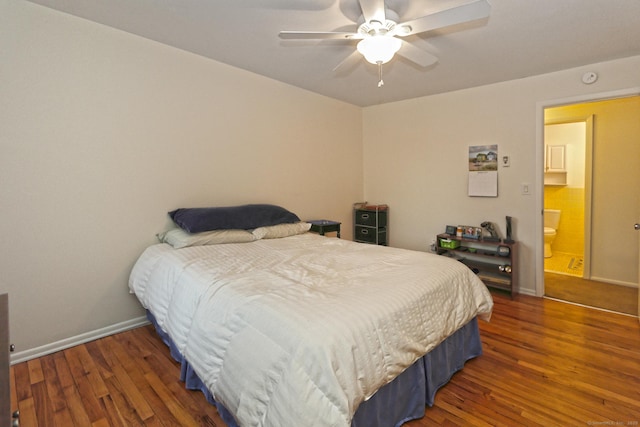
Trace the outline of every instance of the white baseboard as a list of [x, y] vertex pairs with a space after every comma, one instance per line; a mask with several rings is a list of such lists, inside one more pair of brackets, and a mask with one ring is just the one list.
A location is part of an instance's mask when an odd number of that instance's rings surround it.
[[92, 331], [39, 347], [11, 354], [11, 365], [33, 359], [50, 354], [78, 345], [121, 332], [136, 328], [150, 323], [145, 316], [140, 317]]

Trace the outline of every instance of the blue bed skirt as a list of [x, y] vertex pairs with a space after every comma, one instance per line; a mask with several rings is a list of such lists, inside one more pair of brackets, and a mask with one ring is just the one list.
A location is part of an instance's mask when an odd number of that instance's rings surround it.
[[[410, 420], [423, 418], [426, 405], [432, 406], [437, 390], [447, 383], [454, 373], [462, 369], [466, 361], [482, 354], [482, 349], [477, 319], [474, 318], [435, 348], [416, 362], [390, 383], [384, 386], [371, 398], [360, 405], [356, 412], [352, 421], [352, 427], [397, 427]], [[172, 357], [181, 364], [180, 379], [184, 382], [187, 389], [202, 391], [209, 402], [215, 405], [221, 417], [229, 427], [239, 427], [230, 412], [222, 405], [215, 400], [210, 392], [175, 346], [169, 336], [157, 324], [153, 315], [147, 310], [147, 317], [151, 321], [162, 340], [168, 345]]]

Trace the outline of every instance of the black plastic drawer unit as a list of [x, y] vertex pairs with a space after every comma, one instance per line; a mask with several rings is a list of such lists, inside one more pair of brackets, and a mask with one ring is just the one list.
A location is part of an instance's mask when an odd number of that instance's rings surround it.
[[377, 244], [386, 245], [386, 230], [377, 230], [377, 234], [375, 228], [356, 226], [355, 229], [356, 233], [355, 240], [360, 242]]
[[365, 210], [356, 210], [355, 225], [361, 225], [375, 227], [386, 227], [387, 223], [387, 212], [380, 212]]
[[381, 245], [388, 245], [388, 230], [387, 226], [388, 218], [388, 205], [380, 205], [378, 206], [368, 206], [364, 208], [358, 208], [354, 209], [354, 241], [363, 243], [367, 243]]

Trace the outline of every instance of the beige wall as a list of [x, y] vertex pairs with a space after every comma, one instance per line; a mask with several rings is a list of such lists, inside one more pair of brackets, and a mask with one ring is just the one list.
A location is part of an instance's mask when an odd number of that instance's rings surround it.
[[640, 184], [640, 96], [631, 97], [552, 108], [546, 111], [545, 118], [553, 122], [593, 116], [594, 125], [593, 146], [593, 175], [590, 279], [598, 280], [632, 286], [638, 282], [638, 233], [632, 230], [632, 225], [640, 219], [640, 199], [637, 195], [637, 189]]
[[362, 132], [361, 109], [132, 35], [19, 0], [0, 2], [0, 201], [2, 211], [0, 257], [0, 293], [9, 292], [11, 334], [19, 355], [47, 350], [83, 334], [137, 320], [143, 313], [134, 296], [128, 295], [127, 278], [135, 258], [169, 223], [166, 212], [178, 207], [264, 203], [277, 203], [297, 213], [302, 219], [325, 218], [345, 221], [344, 237], [351, 237], [351, 203], [362, 199]]
[[[367, 201], [390, 204], [390, 245], [426, 250], [436, 234], [443, 231], [447, 224], [479, 225], [483, 221], [494, 221], [503, 235], [505, 230], [505, 215], [514, 217], [515, 238], [520, 242], [520, 292], [540, 295], [542, 264], [542, 226], [543, 106], [606, 96], [613, 93], [640, 90], [640, 56], [507, 82], [405, 101], [364, 108], [364, 195]], [[498, 167], [498, 198], [467, 197], [467, 160], [468, 145], [498, 144], [499, 156], [510, 155], [511, 167]], [[584, 85], [580, 78], [586, 70], [599, 72], [599, 80], [594, 85]], [[529, 184], [531, 195], [521, 194], [521, 184]]]

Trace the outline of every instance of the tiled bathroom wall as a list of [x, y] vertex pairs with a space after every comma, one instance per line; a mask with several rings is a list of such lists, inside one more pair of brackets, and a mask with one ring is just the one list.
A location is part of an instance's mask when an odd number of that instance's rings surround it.
[[583, 254], [584, 248], [584, 201], [585, 193], [584, 188], [579, 188], [564, 186], [545, 186], [544, 191], [544, 209], [561, 209], [561, 216], [555, 240], [552, 246], [554, 251], [572, 254]]

